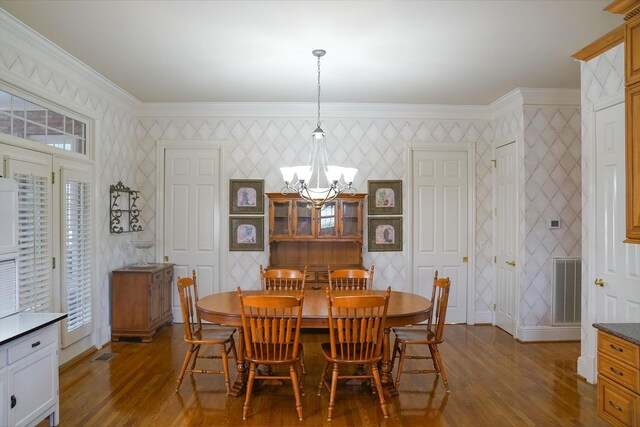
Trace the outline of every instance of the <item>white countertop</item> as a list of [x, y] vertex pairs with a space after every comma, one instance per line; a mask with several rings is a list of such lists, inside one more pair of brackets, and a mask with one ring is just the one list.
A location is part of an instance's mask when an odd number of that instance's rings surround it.
[[17, 313], [0, 319], [0, 345], [4, 344], [39, 329], [61, 320], [67, 317], [67, 313]]

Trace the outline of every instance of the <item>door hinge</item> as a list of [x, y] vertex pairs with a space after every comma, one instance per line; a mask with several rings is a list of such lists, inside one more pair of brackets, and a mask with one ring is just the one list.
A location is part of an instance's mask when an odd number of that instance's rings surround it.
[[52, 268], [55, 269], [56, 267], [56, 259], [54, 256], [52, 259]]
[[493, 159], [491, 161], [494, 168], [498, 167], [497, 166], [497, 160]]
[[52, 172], [52, 184], [56, 183], [55, 182], [55, 172]]
[[468, 261], [468, 257], [464, 256], [466, 257], [463, 257], [463, 263], [467, 263]]
[[494, 217], [497, 217], [497, 208], [494, 208]]
[[496, 305], [494, 302], [493, 307], [493, 311], [496, 311]]
[[494, 256], [493, 258], [493, 262], [496, 263], [497, 263], [497, 256]]

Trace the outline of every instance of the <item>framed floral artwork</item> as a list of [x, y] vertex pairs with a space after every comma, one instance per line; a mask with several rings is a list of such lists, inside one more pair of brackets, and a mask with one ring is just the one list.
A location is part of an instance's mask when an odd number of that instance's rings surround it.
[[229, 214], [260, 214], [264, 213], [264, 180], [230, 180], [230, 205]]
[[264, 217], [234, 216], [229, 217], [229, 251], [264, 251]]
[[368, 252], [395, 251], [402, 251], [403, 242], [402, 223], [402, 217], [378, 217], [374, 218], [368, 218]]
[[368, 180], [368, 215], [397, 215], [402, 214], [402, 180]]

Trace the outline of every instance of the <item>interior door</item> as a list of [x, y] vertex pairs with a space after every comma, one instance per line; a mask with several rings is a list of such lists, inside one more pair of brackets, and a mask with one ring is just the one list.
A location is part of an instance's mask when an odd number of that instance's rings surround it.
[[163, 253], [174, 266], [174, 280], [172, 304], [173, 317], [176, 322], [182, 319], [175, 278], [190, 276], [192, 271], [196, 270], [199, 293], [202, 296], [221, 291], [219, 266], [220, 242], [220, 204], [219, 200], [220, 190], [220, 156], [218, 148], [165, 148], [164, 206], [164, 234]]
[[640, 245], [623, 243], [625, 236], [625, 116], [624, 104], [621, 103], [596, 112], [596, 208], [596, 281], [597, 291], [596, 306], [598, 322], [640, 322]]
[[496, 276], [495, 325], [512, 335], [515, 333], [516, 297], [516, 252], [517, 228], [516, 145], [515, 142], [496, 148], [496, 188], [495, 192], [496, 198], [496, 210], [495, 214], [496, 232], [495, 270]]
[[451, 323], [465, 323], [467, 319], [467, 287], [468, 205], [468, 163], [466, 151], [457, 151], [413, 150], [413, 225], [413, 292], [431, 299], [434, 271], [438, 271], [440, 277], [448, 277], [452, 280], [446, 322]]

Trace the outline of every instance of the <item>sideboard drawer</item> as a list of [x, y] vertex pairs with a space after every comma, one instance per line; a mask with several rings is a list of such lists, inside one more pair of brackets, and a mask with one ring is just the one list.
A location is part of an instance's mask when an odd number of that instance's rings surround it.
[[314, 282], [316, 279], [316, 272], [306, 272], [305, 275], [305, 282]]
[[31, 334], [8, 347], [8, 363], [11, 364], [43, 348], [52, 343], [56, 342], [57, 329], [53, 328], [45, 328], [37, 333]]
[[318, 281], [327, 282], [329, 281], [329, 276], [328, 272], [318, 272], [317, 275], [317, 279]]
[[598, 330], [598, 350], [599, 354], [607, 356], [623, 362], [633, 367], [640, 365], [640, 353], [639, 346], [636, 345], [607, 333]]
[[602, 375], [598, 375], [598, 414], [614, 425], [633, 426], [638, 426], [638, 408], [640, 404], [640, 397], [632, 393], [611, 381]]
[[638, 370], [627, 365], [619, 361], [601, 354], [598, 359], [598, 372], [606, 377], [636, 393], [640, 393], [640, 378]]

